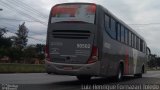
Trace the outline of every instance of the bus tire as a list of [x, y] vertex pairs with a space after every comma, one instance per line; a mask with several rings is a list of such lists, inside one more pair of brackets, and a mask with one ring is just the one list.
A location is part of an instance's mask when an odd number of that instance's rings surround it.
[[76, 76], [78, 80], [82, 81], [86, 80], [90, 80], [91, 78], [91, 76]]
[[142, 73], [138, 73], [140, 74], [135, 74], [134, 77], [137, 78], [142, 78]]
[[118, 71], [116, 77], [116, 81], [122, 81], [123, 79], [123, 65], [121, 63], [118, 69]]
[[51, 72], [47, 72], [47, 74], [51, 74]]

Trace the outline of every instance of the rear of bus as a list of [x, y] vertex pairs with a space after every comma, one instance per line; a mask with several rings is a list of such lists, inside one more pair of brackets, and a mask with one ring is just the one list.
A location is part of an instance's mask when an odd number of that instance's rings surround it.
[[96, 19], [95, 21], [96, 15], [96, 11], [97, 7], [95, 4], [83, 3], [68, 3], [66, 4], [59, 4], [55, 6], [51, 9], [50, 17], [48, 27], [47, 37], [46, 48], [46, 62], [45, 60], [47, 73], [53, 73], [63, 75], [87, 76], [91, 76], [98, 75], [100, 70], [100, 63], [98, 60], [98, 55], [97, 36], [97, 32]]

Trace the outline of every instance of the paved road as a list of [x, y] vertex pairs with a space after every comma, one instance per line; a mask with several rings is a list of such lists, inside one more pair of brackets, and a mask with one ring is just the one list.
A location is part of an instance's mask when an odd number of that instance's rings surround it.
[[[49, 75], [45, 73], [38, 73], [20, 74], [0, 74], [0, 82], [3, 86], [12, 87], [12, 86], [14, 87], [19, 86], [17, 87], [18, 89], [16, 90], [87, 90], [86, 87], [89, 90], [91, 90], [95, 88], [100, 88], [97, 90], [101, 90], [103, 89], [108, 90], [108, 86], [110, 86], [109, 89], [110, 87], [115, 85], [119, 88], [123, 88], [124, 87], [119, 87], [116, 85], [122, 85], [123, 83], [123, 86], [128, 85], [136, 85], [137, 89], [139, 86], [140, 88], [144, 87], [139, 85], [144, 85], [148, 84], [152, 85], [155, 84], [160, 85], [160, 71], [150, 71], [146, 73], [148, 74], [143, 75], [143, 78], [141, 78], [125, 77], [125, 79], [123, 81], [119, 82], [113, 81], [112, 79], [108, 78], [95, 78], [89, 81], [83, 81], [85, 82], [79, 81], [75, 78], [77, 77], [71, 76], [65, 76], [53, 75]], [[160, 90], [160, 86], [151, 86], [151, 88], [155, 87], [159, 88], [156, 90]], [[150, 87], [144, 86], [145, 88], [149, 88]], [[0, 85], [0, 90], [2, 89], [1, 87]], [[152, 90], [150, 89], [145, 89], [148, 90]]]

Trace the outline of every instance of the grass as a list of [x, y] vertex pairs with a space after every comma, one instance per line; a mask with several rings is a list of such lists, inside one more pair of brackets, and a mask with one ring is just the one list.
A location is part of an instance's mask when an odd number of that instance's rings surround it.
[[[36, 65], [34, 64], [17, 64], [19, 63], [15, 64], [11, 63], [8, 64], [0, 63], [0, 73], [44, 73], [45, 72], [45, 68], [43, 64]], [[156, 69], [157, 68], [151, 68], [147, 67], [147, 69], [146, 67], [147, 71], [160, 71], [160, 67]]]
[[41, 73], [45, 72], [45, 68], [44, 65], [40, 64], [41, 65], [29, 64], [0, 64], [0, 73]]

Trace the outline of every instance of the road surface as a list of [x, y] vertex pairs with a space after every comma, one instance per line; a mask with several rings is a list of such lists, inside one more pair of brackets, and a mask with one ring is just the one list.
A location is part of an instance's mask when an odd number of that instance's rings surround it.
[[[135, 90], [137, 90], [137, 88], [145, 88], [145, 90], [153, 90], [150, 88], [154, 88], [154, 90], [160, 90], [160, 71], [150, 71], [143, 75], [143, 78], [136, 78], [129, 76], [131, 77], [125, 77], [123, 81], [119, 82], [113, 81], [112, 79], [108, 78], [93, 78], [92, 80], [88, 81], [79, 81], [73, 76], [67, 76], [53, 75], [49, 75], [45, 73], [28, 73], [16, 74], [18, 73], [12, 74], [0, 74], [0, 84], [1, 82], [0, 90], [10, 90], [14, 88], [17, 88], [13, 90], [94, 90], [92, 89], [97, 90], [95, 89], [102, 90], [108, 90], [112, 88], [112, 90], [116, 90], [114, 87], [114, 89], [110, 86], [117, 86], [116, 88], [123, 90], [124, 87], [120, 86], [121, 85], [125, 86], [126, 85], [135, 85]], [[151, 85], [149, 86], [143, 86], [145, 85]], [[9, 89], [5, 89], [4, 87], [8, 88]], [[130, 87], [126, 87], [128, 88]], [[132, 89], [130, 88], [132, 90], [134, 89]], [[155, 85], [157, 86], [154, 86]]]

